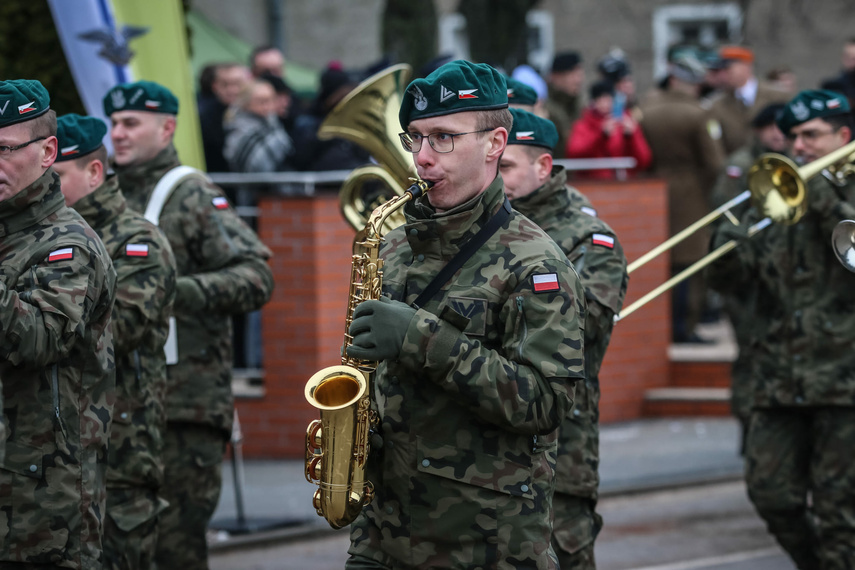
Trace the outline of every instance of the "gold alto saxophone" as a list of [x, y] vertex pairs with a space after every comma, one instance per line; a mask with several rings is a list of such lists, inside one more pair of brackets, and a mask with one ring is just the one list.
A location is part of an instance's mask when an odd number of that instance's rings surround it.
[[363, 229], [358, 232], [354, 240], [349, 296], [345, 322], [345, 337], [341, 365], [327, 367], [314, 374], [306, 384], [305, 395], [310, 404], [319, 410], [320, 419], [312, 421], [307, 428], [305, 471], [306, 480], [319, 486], [314, 494], [313, 503], [318, 515], [323, 516], [333, 528], [339, 529], [353, 522], [364, 506], [371, 502], [374, 490], [371, 482], [366, 479], [365, 472], [369, 451], [369, 434], [378, 421], [370, 405], [371, 380], [378, 363], [351, 358], [346, 354], [353, 338], [348, 333], [355, 308], [365, 300], [377, 299], [381, 296], [383, 259], [378, 258], [384, 223], [389, 215], [401, 208], [409, 201], [426, 193], [431, 186], [430, 182], [418, 180], [402, 194], [378, 206], [372, 213]]

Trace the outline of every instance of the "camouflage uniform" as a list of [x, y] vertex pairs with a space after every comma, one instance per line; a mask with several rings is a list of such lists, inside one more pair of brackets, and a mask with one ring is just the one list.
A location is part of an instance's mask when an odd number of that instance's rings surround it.
[[598, 374], [614, 326], [614, 317], [621, 309], [628, 282], [625, 256], [613, 230], [601, 220], [572, 207], [572, 194], [566, 187], [566, 173], [562, 167], [555, 167], [551, 179], [531, 194], [512, 201], [513, 206], [540, 226], [564, 251], [581, 278], [587, 303], [585, 327], [585, 380], [576, 383], [574, 408], [564, 420], [560, 429], [556, 484], [553, 544], [562, 569], [594, 569], [594, 540], [602, 525], [602, 519], [594, 510], [597, 498], [599, 453], [598, 406], [600, 395]]
[[115, 377], [110, 320], [116, 276], [102, 242], [77, 213], [65, 206], [57, 174], [50, 168], [40, 178], [13, 197], [0, 203], [0, 370], [3, 379], [4, 413], [9, 429], [4, 467], [0, 472], [0, 567], [15, 562], [81, 569], [100, 568], [108, 439]]
[[[531, 221], [517, 212], [473, 255], [451, 281], [412, 318], [398, 361], [386, 361], [379, 367], [373, 386], [384, 446], [372, 454], [368, 474], [376, 489], [376, 497], [351, 526], [350, 568], [558, 568], [550, 543], [557, 429], [572, 405], [573, 382], [583, 377], [584, 298], [580, 281], [559, 248]], [[482, 194], [444, 213], [436, 215], [425, 197], [404, 207], [408, 223], [389, 233], [382, 255], [385, 260], [383, 291], [393, 299], [412, 303], [435, 275], [501, 206], [504, 199], [502, 179], [498, 177]], [[557, 277], [556, 291], [535, 293], [532, 276], [551, 273]]]
[[[737, 293], [745, 283], [754, 282], [758, 289], [756, 315], [762, 320], [752, 346], [752, 382], [755, 388], [752, 414], [746, 446], [746, 475], [750, 499], [778, 541], [801, 568], [849, 569], [855, 557], [855, 467], [851, 451], [855, 436], [855, 353], [852, 349], [855, 336], [855, 277], [838, 262], [829, 243], [834, 226], [842, 219], [855, 217], [855, 183], [836, 189], [820, 175], [808, 182], [808, 213], [793, 226], [775, 224], [740, 245], [712, 267], [711, 275], [718, 287]], [[717, 230], [714, 246], [729, 238], [722, 223]], [[751, 208], [743, 222], [760, 217]]]
[[164, 404], [166, 389], [166, 362], [163, 347], [167, 337], [176, 279], [175, 261], [168, 241], [155, 226], [128, 208], [115, 176], [109, 176], [101, 187], [76, 202], [74, 207], [97, 232], [112, 259], [118, 278], [112, 325], [116, 363], [116, 399], [110, 437], [109, 466], [107, 474], [107, 522], [105, 527], [104, 550], [107, 568], [148, 568], [152, 566], [157, 536], [157, 514], [162, 508], [156, 496], [163, 480], [162, 448], [166, 419]]
[[[751, 349], [752, 340], [758, 321], [755, 309], [756, 304], [757, 288], [745, 282], [742, 289], [736, 294], [723, 295], [724, 308], [733, 326], [738, 347], [738, 355], [731, 368], [731, 411], [739, 419], [743, 432], [742, 449], [751, 414], [751, 403], [754, 389], [751, 384], [751, 364], [753, 360]], [[743, 147], [728, 157], [725, 169], [719, 176], [712, 193], [713, 207], [718, 207], [748, 189], [747, 179], [748, 171], [759, 155], [768, 151], [755, 141]], [[750, 206], [750, 202], [746, 202], [731, 210], [736, 217], [742, 217]], [[722, 218], [718, 223], [731, 223], [728, 219]]]
[[[207, 567], [206, 528], [219, 498], [222, 460], [232, 425], [233, 399], [230, 382], [232, 361], [231, 315], [259, 309], [269, 298], [273, 288], [272, 274], [265, 260], [272, 254], [228, 205], [218, 187], [195, 180], [186, 180], [175, 189], [163, 208], [159, 225], [173, 249], [179, 275], [174, 310], [177, 323], [178, 363], [167, 367], [168, 386], [166, 410], [168, 422], [164, 450], [165, 476], [161, 494], [171, 505], [162, 514], [158, 543], [158, 564], [164, 567]], [[117, 168], [121, 187], [131, 208], [143, 212], [157, 181], [167, 172], [180, 164], [171, 144], [146, 164]]]

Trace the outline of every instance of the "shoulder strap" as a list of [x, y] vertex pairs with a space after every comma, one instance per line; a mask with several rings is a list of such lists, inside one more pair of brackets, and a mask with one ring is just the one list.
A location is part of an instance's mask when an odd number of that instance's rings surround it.
[[210, 178], [203, 172], [193, 167], [181, 165], [169, 170], [157, 183], [148, 201], [144, 215], [147, 220], [156, 225], [159, 225], [159, 219], [164, 206], [174, 189], [180, 184], [186, 180], [193, 179], [210, 182]]
[[506, 197], [503, 205], [483, 227], [460, 250], [455, 256], [436, 276], [416, 299], [412, 306], [417, 309], [430, 301], [439, 290], [465, 263], [505, 222], [510, 216], [512, 209], [509, 201]]

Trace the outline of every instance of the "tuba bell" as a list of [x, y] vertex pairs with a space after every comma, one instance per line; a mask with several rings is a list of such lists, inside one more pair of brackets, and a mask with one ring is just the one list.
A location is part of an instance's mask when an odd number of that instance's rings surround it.
[[[417, 176], [410, 154], [399, 145], [397, 133], [400, 129], [398, 115], [405, 89], [411, 74], [411, 67], [406, 64], [398, 64], [381, 71], [366, 79], [335, 106], [319, 127], [318, 136], [322, 139], [340, 137], [355, 143], [367, 150], [378, 164], [367, 165], [354, 169], [342, 185], [339, 196], [342, 215], [355, 230], [363, 229], [371, 214], [376, 207], [403, 193], [409, 185], [409, 179]], [[404, 220], [402, 212], [395, 212], [386, 222], [386, 232], [402, 224]]]

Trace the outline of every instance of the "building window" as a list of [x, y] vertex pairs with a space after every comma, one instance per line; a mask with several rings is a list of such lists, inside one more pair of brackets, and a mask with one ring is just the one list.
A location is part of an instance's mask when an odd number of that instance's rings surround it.
[[743, 14], [738, 4], [734, 3], [718, 4], [678, 5], [660, 7], [655, 10], [653, 15], [654, 77], [661, 77], [665, 75], [667, 67], [667, 55], [669, 47], [676, 45], [692, 45], [704, 49], [713, 49], [722, 44], [739, 43], [742, 37]]

